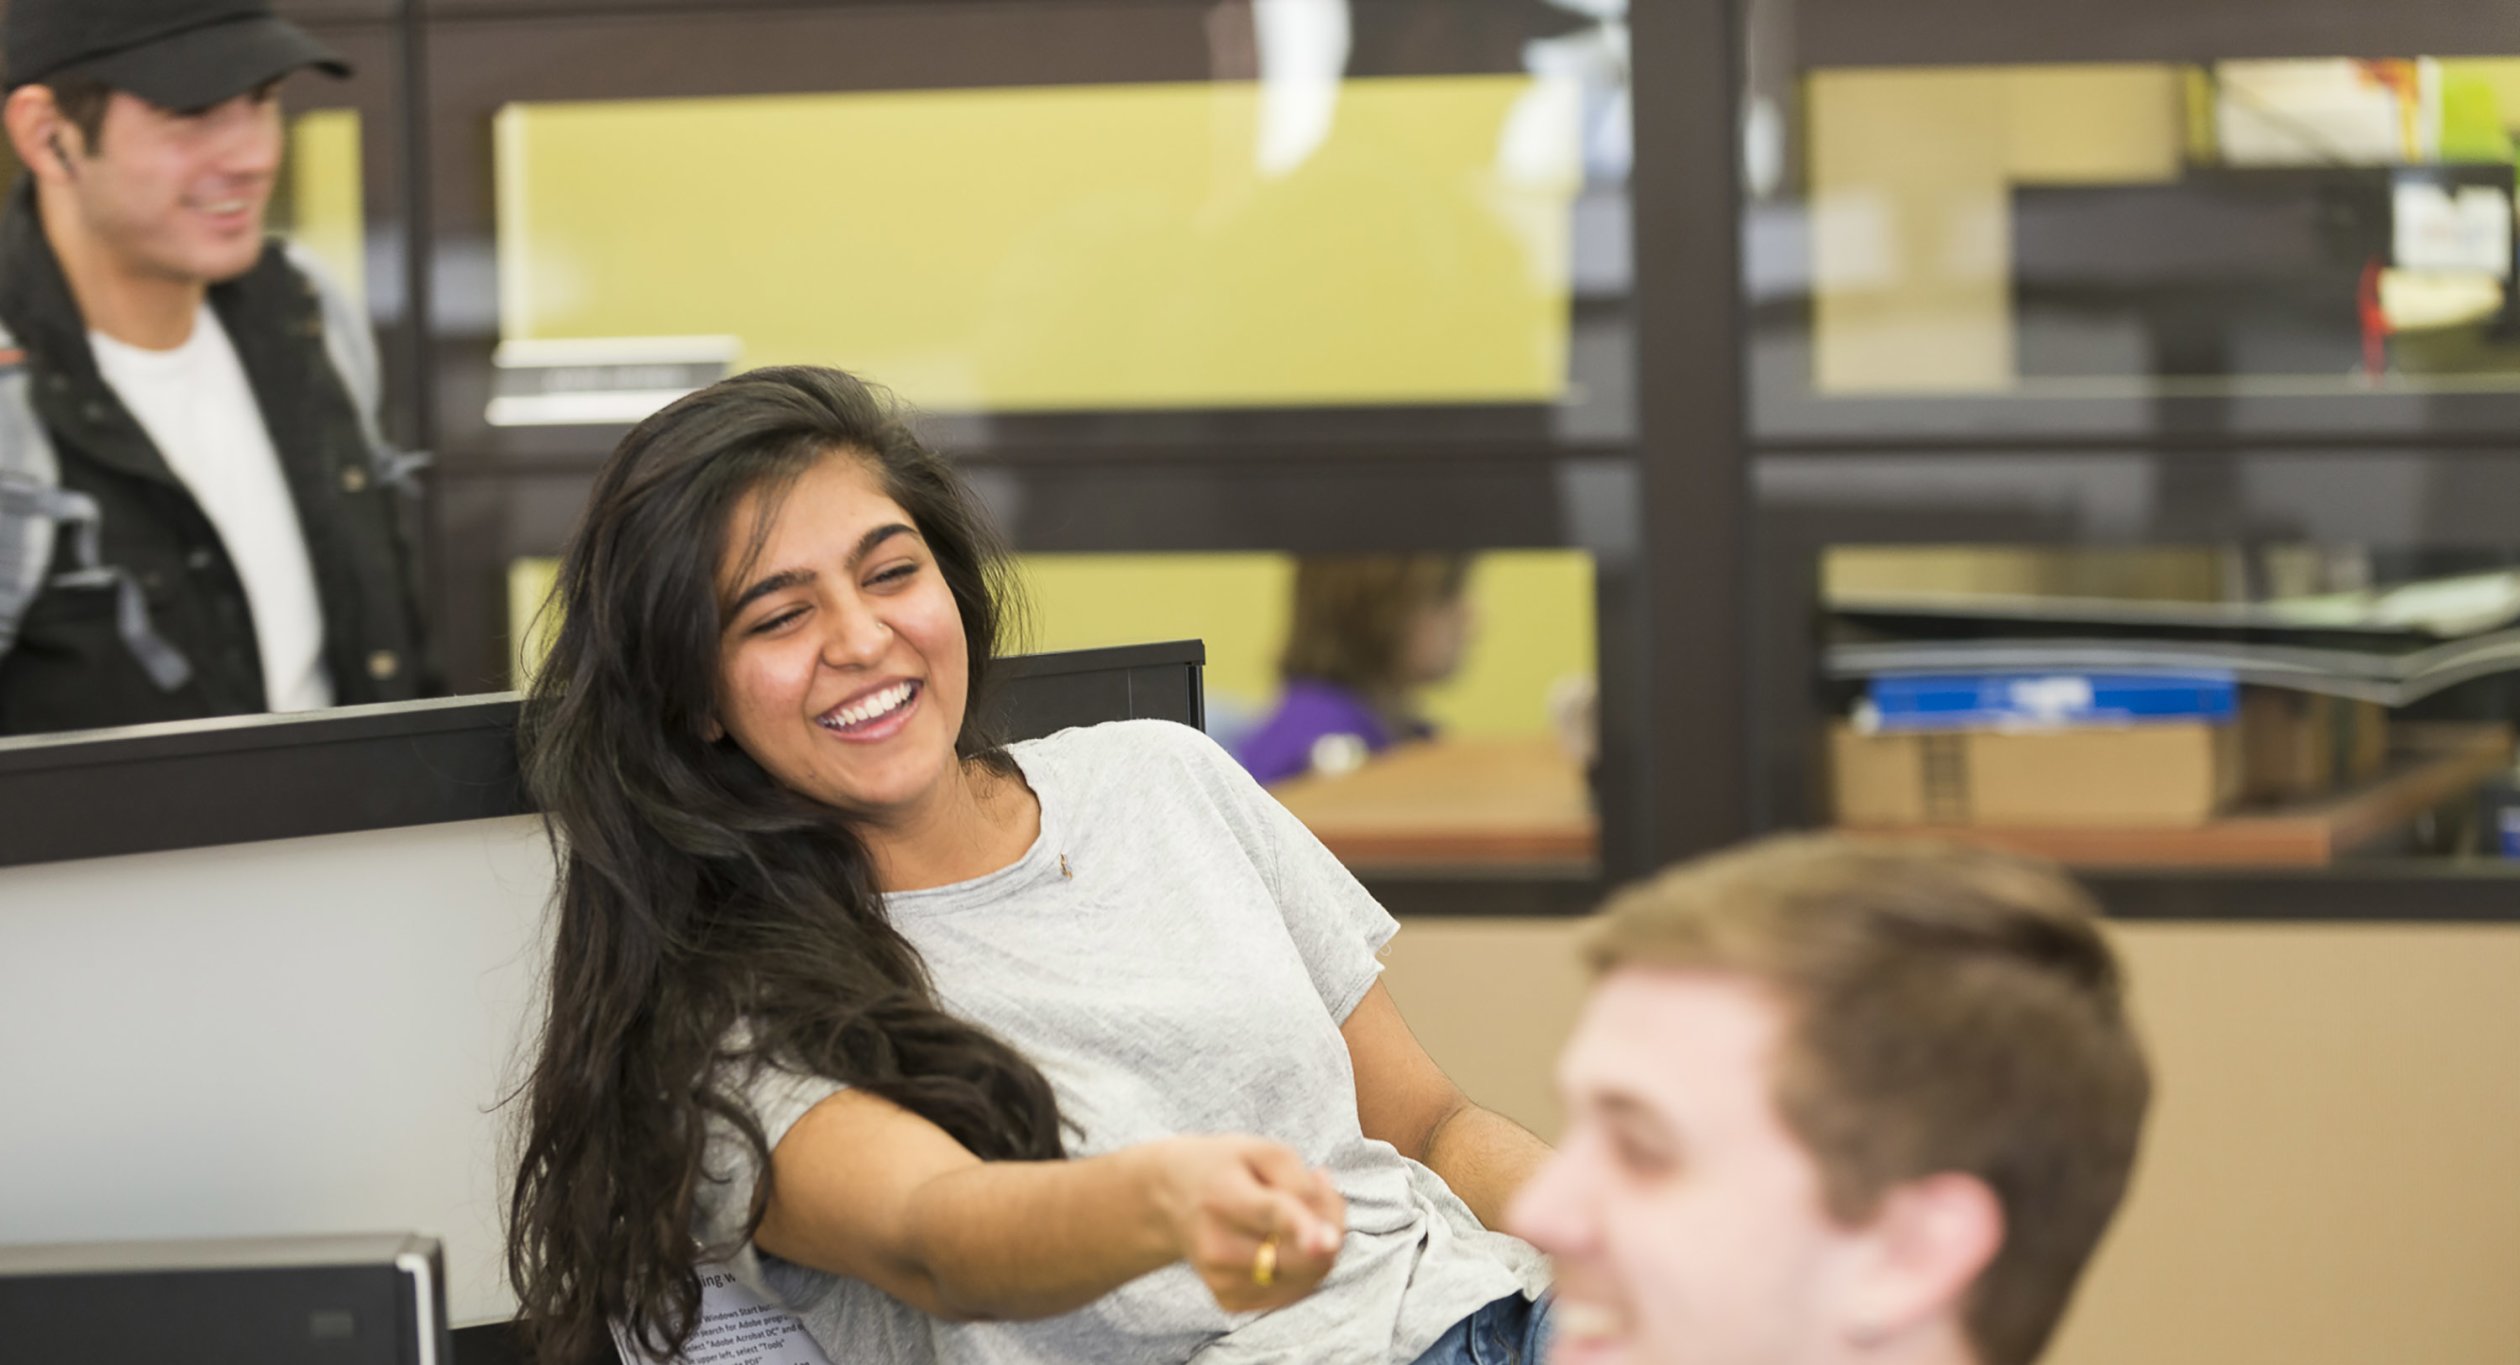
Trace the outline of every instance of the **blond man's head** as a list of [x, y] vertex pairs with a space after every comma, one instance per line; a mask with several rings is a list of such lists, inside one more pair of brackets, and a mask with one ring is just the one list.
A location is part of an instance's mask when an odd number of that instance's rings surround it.
[[1561, 1153], [1516, 1204], [1516, 1226], [1559, 1259], [1564, 1338], [1601, 1347], [1606, 1359], [1707, 1361], [1719, 1365], [1941, 1358], [2024, 1365], [2040, 1354], [2126, 1185], [2151, 1087], [2124, 1005], [2122, 976], [2087, 896], [2051, 867], [1991, 852], [1905, 842], [1798, 836], [1685, 865], [1614, 896], [1587, 941], [1600, 984], [1561, 1066], [1571, 1122]]

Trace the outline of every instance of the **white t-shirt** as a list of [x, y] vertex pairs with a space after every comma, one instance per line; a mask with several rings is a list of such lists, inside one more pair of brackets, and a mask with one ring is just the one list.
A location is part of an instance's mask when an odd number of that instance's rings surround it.
[[[1380, 976], [1379, 954], [1399, 925], [1318, 840], [1205, 735], [1184, 726], [1141, 719], [1070, 730], [1009, 748], [1040, 804], [1040, 836], [1016, 863], [968, 882], [886, 896], [884, 913], [924, 960], [944, 1009], [991, 1031], [1036, 1064], [1055, 1091], [1073, 1155], [1090, 1156], [1175, 1133], [1253, 1133], [1283, 1142], [1329, 1174], [1347, 1205], [1348, 1235], [1331, 1276], [1310, 1298], [1265, 1314], [1227, 1314], [1185, 1263], [1146, 1275], [1071, 1313], [1037, 1321], [961, 1323], [933, 1319], [866, 1285], [780, 1260], [744, 1242], [729, 1265], [753, 1290], [793, 1311], [834, 1365], [1378, 1365], [1413, 1361], [1453, 1325], [1490, 1301], [1545, 1288], [1546, 1266], [1527, 1243], [1486, 1229], [1434, 1172], [1362, 1134], [1342, 1024]], [[741, 1229], [757, 1173], [723, 1121], [712, 1120], [711, 1182], [699, 1189], [697, 1235], [711, 1244], [730, 1244]], [[842, 1088], [831, 1079], [766, 1068], [742, 1084], [773, 1148], [814, 1104]]]
[[251, 610], [270, 710], [280, 712], [331, 706], [334, 691], [323, 661], [323, 617], [301, 526], [275, 449], [240, 360], [214, 311], [204, 306], [186, 343], [165, 352], [135, 347], [92, 331], [89, 338], [101, 373], [205, 512], [238, 572]]

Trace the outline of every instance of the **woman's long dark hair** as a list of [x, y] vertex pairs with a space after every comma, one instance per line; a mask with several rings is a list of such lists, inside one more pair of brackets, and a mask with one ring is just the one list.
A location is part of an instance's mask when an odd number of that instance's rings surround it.
[[[1011, 571], [986, 515], [954, 472], [915, 438], [887, 396], [838, 371], [798, 367], [753, 371], [681, 399], [632, 430], [598, 477], [586, 515], [566, 553], [552, 602], [560, 624], [519, 723], [524, 777], [553, 834], [560, 872], [547, 1016], [524, 1098], [507, 1236], [508, 1269], [540, 1361], [573, 1365], [601, 1353], [616, 1320], [653, 1346], [678, 1350], [698, 1323], [698, 1262], [733, 1250], [695, 1245], [694, 1210], [703, 1182], [730, 1174], [702, 1164], [712, 1121], [739, 1135], [760, 1173], [745, 1233], [757, 1227], [768, 1198], [768, 1142], [740, 1091], [749, 1067], [766, 1063], [835, 1078], [925, 1116], [984, 1158], [1052, 1158], [1063, 1152], [1057, 1106], [1041, 1073], [1003, 1043], [940, 1011], [918, 955], [885, 918], [867, 852], [830, 809], [781, 786], [728, 738], [710, 740], [720, 633], [718, 568], [744, 500], [774, 508], [801, 472], [827, 457], [862, 459], [921, 532], [957, 605], [968, 646], [971, 687], [956, 750], [966, 762], [1012, 771], [982, 723]], [[751, 552], [757, 554], [770, 522], [753, 518]]]

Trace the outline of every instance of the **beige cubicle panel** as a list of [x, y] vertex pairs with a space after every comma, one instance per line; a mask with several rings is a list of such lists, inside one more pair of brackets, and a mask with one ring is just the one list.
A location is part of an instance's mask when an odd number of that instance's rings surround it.
[[416, 1231], [444, 1240], [449, 1315], [457, 1326], [514, 1314], [500, 1267], [503, 1109], [542, 964], [540, 927], [552, 866], [536, 817], [518, 817], [0, 868], [0, 1107], [0, 1240], [12, 1243]]
[[[2505, 1365], [2520, 1358], [2520, 1315], [2510, 1308], [2520, 1260], [2520, 926], [2122, 924], [2116, 928], [2156, 1069], [2157, 1103], [2130, 1200], [2045, 1365]], [[1578, 925], [1561, 921], [1410, 920], [1387, 954], [1389, 987], [1424, 1044], [1473, 1096], [1552, 1136], [1561, 1116], [1547, 1079], [1553, 1055], [1579, 1009], [1584, 985], [1573, 956]]]
[[2511, 1287], [2520, 1277], [2520, 991], [2520, 927], [2130, 925], [2121, 931], [2159, 1075], [2159, 1106], [2127, 1218], [2107, 1245], [2052, 1365], [2207, 1362], [2217, 1365], [2475, 1365], [2520, 1360], [2520, 1315], [2511, 1310]]
[[[513, 1305], [496, 1269], [502, 1114], [535, 984], [549, 856], [532, 817], [0, 869], [0, 1078], [0, 1169], [44, 1175], [0, 1182], [0, 1227], [10, 1242], [414, 1228], [447, 1239], [451, 1310], [458, 1324], [506, 1316]], [[2159, 1078], [2159, 1104], [2133, 1194], [2048, 1365], [2371, 1365], [2499, 1365], [2520, 1358], [2520, 1323], [2507, 1294], [2520, 1272], [2520, 926], [2124, 924], [2118, 927]], [[1570, 921], [1412, 919], [1388, 953], [1390, 989], [1428, 1048], [1473, 1095], [1549, 1135], [1559, 1126], [1548, 1071], [1585, 992]]]
[[928, 410], [976, 412], [1558, 400], [1569, 382], [1572, 201], [1581, 183], [1579, 90], [1570, 82], [1488, 74], [1348, 79], [1323, 87], [1320, 127], [1307, 136], [1281, 82], [1143, 82], [510, 103], [494, 117], [500, 339], [512, 343], [706, 337], [732, 340], [743, 366], [822, 362], [877, 376]]

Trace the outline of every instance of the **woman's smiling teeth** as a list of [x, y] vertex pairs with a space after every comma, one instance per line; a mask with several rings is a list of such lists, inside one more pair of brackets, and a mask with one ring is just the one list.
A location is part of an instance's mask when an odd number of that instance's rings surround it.
[[908, 702], [917, 691], [917, 683], [905, 681], [879, 690], [817, 718], [817, 723], [828, 729], [845, 730], [876, 720], [897, 710]]

